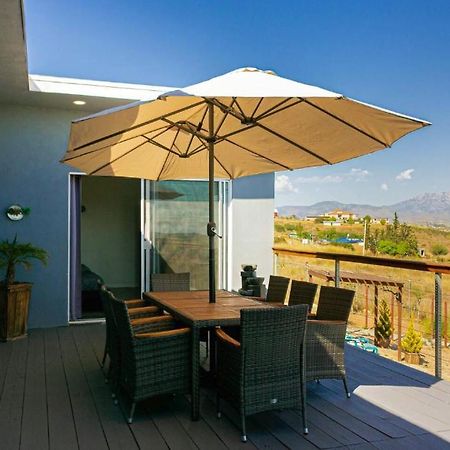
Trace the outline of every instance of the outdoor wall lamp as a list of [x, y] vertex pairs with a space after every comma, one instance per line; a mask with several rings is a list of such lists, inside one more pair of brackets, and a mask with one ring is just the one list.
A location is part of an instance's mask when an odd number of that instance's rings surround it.
[[24, 216], [28, 215], [30, 212], [30, 208], [24, 207], [18, 204], [14, 204], [10, 206], [5, 210], [6, 217], [7, 216], [10, 220], [15, 221], [17, 221], [22, 220]]

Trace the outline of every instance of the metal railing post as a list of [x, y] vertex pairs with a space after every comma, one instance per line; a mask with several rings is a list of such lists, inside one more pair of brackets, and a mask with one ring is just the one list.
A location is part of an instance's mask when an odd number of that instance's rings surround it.
[[441, 320], [442, 314], [442, 273], [435, 273], [435, 296], [434, 307], [435, 305], [434, 314], [434, 327], [435, 349], [435, 376], [441, 379], [442, 375], [442, 350], [441, 346], [442, 328], [442, 324]]
[[400, 286], [396, 295], [397, 301], [398, 310], [397, 315], [397, 322], [398, 320], [397, 329], [398, 338], [397, 349], [397, 355], [398, 361], [401, 361], [402, 351], [402, 343], [401, 341], [402, 333], [402, 289]]
[[277, 275], [278, 258], [278, 255], [275, 251], [273, 254], [273, 274], [276, 275]]
[[336, 258], [335, 261], [335, 287], [339, 287], [340, 283], [340, 262], [338, 258]]

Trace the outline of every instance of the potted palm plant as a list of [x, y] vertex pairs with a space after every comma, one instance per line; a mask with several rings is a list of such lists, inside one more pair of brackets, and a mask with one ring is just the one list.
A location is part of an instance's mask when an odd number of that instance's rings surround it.
[[6, 240], [0, 242], [0, 267], [5, 267], [6, 271], [4, 280], [0, 282], [0, 339], [6, 341], [25, 336], [27, 332], [28, 313], [31, 294], [31, 283], [19, 282], [15, 281], [16, 267], [21, 265], [28, 269], [32, 266], [30, 260], [35, 259], [47, 264], [47, 253], [44, 249], [34, 246], [30, 243], [17, 243], [17, 235], [12, 241]]

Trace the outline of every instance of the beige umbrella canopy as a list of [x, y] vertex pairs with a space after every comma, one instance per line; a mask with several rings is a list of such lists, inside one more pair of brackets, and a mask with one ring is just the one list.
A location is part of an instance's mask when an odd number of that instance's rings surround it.
[[212, 198], [214, 178], [230, 179], [257, 174], [337, 163], [389, 147], [403, 136], [430, 123], [369, 105], [317, 87], [300, 83], [277, 76], [272, 72], [249, 68], [243, 68], [183, 89], [166, 93], [155, 99], [109, 110], [74, 121], [72, 125], [68, 149], [62, 161], [91, 175], [133, 177], [154, 180], [166, 180], [210, 178], [210, 215], [208, 229], [210, 240], [210, 301], [214, 301], [214, 250], [213, 239], [215, 232]]

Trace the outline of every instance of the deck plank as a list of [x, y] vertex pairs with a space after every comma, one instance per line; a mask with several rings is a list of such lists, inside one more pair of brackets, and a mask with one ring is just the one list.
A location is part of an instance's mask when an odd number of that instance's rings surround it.
[[45, 334], [45, 349], [47, 392], [48, 422], [49, 445], [51, 449], [56, 449], [63, 448], [66, 450], [74, 450], [78, 449], [78, 443], [72, 409], [65, 372], [61, 356], [61, 350], [58, 333], [57, 329], [48, 329]]
[[73, 411], [73, 415], [78, 439], [78, 443], [80, 450], [89, 450], [93, 448], [100, 450], [108, 448], [107, 444], [95, 405], [90, 393], [87, 381], [84, 374], [72, 333], [71, 327], [58, 329], [61, 345], [62, 355]]
[[0, 343], [0, 398], [1, 398], [3, 391], [3, 389], [8, 368], [11, 354], [12, 350], [12, 345], [9, 345], [4, 343]]
[[48, 438], [47, 395], [46, 389], [44, 339], [44, 332], [41, 330], [37, 330], [28, 337], [28, 347], [25, 385], [21, 432], [21, 443], [20, 448], [25, 450], [31, 448], [44, 449], [49, 446]]
[[23, 399], [25, 384], [25, 378], [28, 343], [27, 339], [23, 338], [3, 345], [11, 345], [11, 354], [7, 371], [5, 378], [3, 393], [0, 402], [0, 435], [2, 448], [10, 450], [19, 449], [21, 436], [21, 424], [23, 409]]
[[113, 450], [126, 448], [128, 450], [138, 449], [138, 445], [136, 442], [133, 434], [128, 426], [122, 426], [125, 420], [118, 407], [114, 405], [109, 387], [105, 382], [99, 363], [95, 355], [95, 351], [91, 345], [91, 339], [89, 339], [88, 332], [92, 325], [88, 325], [76, 331], [72, 328], [73, 336], [84, 374], [86, 378], [90, 393], [96, 408], [97, 412], [109, 449]]

